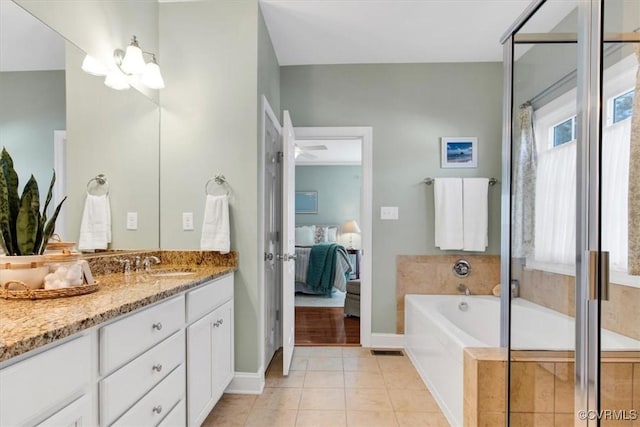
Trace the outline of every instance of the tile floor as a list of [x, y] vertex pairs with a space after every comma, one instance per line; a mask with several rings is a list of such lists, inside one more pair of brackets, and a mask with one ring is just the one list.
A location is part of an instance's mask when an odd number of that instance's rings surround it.
[[267, 371], [265, 389], [261, 395], [225, 394], [203, 423], [203, 427], [224, 426], [318, 426], [327, 427], [352, 426], [375, 427], [398, 426], [425, 427], [444, 427], [449, 425], [407, 356], [372, 356], [369, 349], [358, 347], [296, 347], [290, 375], [282, 377], [282, 355], [276, 355]]

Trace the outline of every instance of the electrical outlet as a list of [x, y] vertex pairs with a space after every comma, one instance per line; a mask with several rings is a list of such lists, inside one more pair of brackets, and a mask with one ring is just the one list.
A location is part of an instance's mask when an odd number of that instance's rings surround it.
[[136, 212], [127, 212], [126, 223], [127, 230], [137, 230], [138, 226], [138, 213]]
[[182, 226], [184, 231], [187, 231], [194, 230], [194, 225], [193, 212], [183, 212], [182, 215]]
[[381, 207], [380, 210], [380, 219], [383, 220], [398, 220], [399, 216], [399, 208], [397, 207]]

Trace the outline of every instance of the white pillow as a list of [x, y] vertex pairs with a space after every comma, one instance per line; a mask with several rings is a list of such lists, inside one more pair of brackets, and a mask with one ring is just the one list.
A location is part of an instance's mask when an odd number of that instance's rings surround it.
[[310, 246], [314, 245], [315, 241], [315, 226], [303, 226], [295, 228], [295, 244], [298, 246]]
[[327, 227], [326, 232], [326, 241], [329, 242], [337, 242], [337, 227]]

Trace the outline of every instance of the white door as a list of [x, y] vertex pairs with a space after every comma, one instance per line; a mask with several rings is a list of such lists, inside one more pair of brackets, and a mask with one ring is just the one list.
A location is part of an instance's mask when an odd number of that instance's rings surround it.
[[281, 263], [275, 258], [280, 251], [280, 240], [282, 224], [281, 212], [282, 208], [282, 199], [281, 195], [282, 187], [281, 178], [282, 174], [280, 157], [282, 150], [281, 127], [267, 100], [263, 96], [264, 124], [263, 136], [264, 154], [264, 266], [265, 326], [264, 344], [265, 348], [264, 366], [268, 366], [277, 349], [281, 346], [282, 339], [281, 310]]
[[283, 348], [283, 375], [288, 375], [293, 355], [295, 340], [295, 289], [294, 285], [295, 265], [295, 211], [294, 207], [295, 199], [295, 164], [294, 147], [295, 135], [289, 112], [285, 110], [283, 114], [284, 123], [283, 130], [282, 190], [282, 234], [281, 259], [283, 263], [282, 268], [282, 306]]

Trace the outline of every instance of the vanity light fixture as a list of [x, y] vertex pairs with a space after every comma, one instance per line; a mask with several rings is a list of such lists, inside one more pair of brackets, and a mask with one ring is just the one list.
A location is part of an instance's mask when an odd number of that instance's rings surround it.
[[130, 88], [130, 85], [125, 75], [118, 69], [111, 69], [106, 76], [104, 84], [109, 87], [116, 90], [125, 90]]
[[99, 61], [95, 58], [87, 54], [84, 59], [82, 64], [81, 69], [87, 73], [96, 76], [106, 76], [108, 73], [107, 68]]
[[[124, 52], [122, 49], [114, 49], [114, 61], [122, 73], [127, 76], [137, 75], [141, 78], [141, 82], [150, 88], [155, 89], [159, 89], [164, 88], [164, 82], [160, 72], [154, 53], [143, 51], [140, 47], [136, 36], [133, 34], [130, 44]], [[152, 59], [149, 63], [145, 63], [144, 54], [150, 55]]]
[[142, 76], [141, 80], [143, 84], [152, 89], [161, 89], [165, 87], [164, 81], [160, 72], [160, 69], [156, 61], [155, 55], [152, 54], [152, 60], [145, 65], [145, 70]]
[[[134, 35], [131, 40], [130, 45], [126, 48], [126, 52], [122, 56], [122, 50], [118, 49], [114, 50], [114, 56], [116, 59], [116, 63], [125, 74], [130, 75], [143, 73], [146, 65], [143, 56], [143, 52], [139, 46], [136, 36]], [[118, 65], [118, 58], [122, 58], [120, 63]]]

